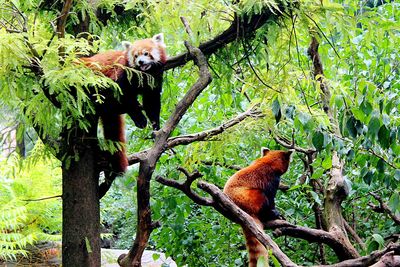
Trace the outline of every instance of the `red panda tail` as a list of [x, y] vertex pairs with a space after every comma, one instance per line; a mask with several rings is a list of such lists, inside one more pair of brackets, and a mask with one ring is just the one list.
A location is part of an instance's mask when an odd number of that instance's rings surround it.
[[126, 172], [128, 165], [128, 160], [126, 154], [126, 150], [125, 145], [126, 141], [125, 136], [125, 123], [123, 115], [113, 114], [110, 111], [110, 114], [104, 115], [102, 117], [103, 128], [104, 134], [104, 138], [111, 141], [118, 142], [121, 149], [115, 152], [110, 156], [110, 160], [112, 171], [118, 173], [122, 173]]
[[[258, 240], [250, 231], [246, 230], [243, 227], [243, 231], [246, 241], [246, 245], [249, 255], [249, 267], [256, 267], [259, 259], [262, 255], [264, 258], [264, 265], [262, 266], [268, 266], [268, 251]], [[254, 219], [258, 227], [262, 230], [263, 230], [263, 226], [261, 222], [257, 219]]]

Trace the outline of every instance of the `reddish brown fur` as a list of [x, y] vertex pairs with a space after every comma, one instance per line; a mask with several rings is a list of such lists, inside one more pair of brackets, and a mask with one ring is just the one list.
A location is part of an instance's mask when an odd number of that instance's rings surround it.
[[[257, 262], [259, 257], [264, 256], [265, 262], [264, 266], [267, 266], [268, 260], [268, 251], [257, 239], [253, 234], [248, 231], [244, 229], [243, 228], [243, 232], [246, 240], [246, 246], [248, 250], [249, 254], [249, 266], [251, 267], [255, 267], [257, 266]], [[261, 222], [257, 219], [253, 218], [260, 229], [261, 230], [263, 230], [263, 226]]]
[[[274, 199], [279, 183], [279, 177], [287, 171], [289, 165], [291, 152], [276, 150], [278, 151], [268, 151], [264, 152], [263, 156], [255, 161], [249, 166], [244, 168], [233, 175], [226, 183], [224, 189], [224, 193], [228, 195], [233, 202], [255, 219], [260, 229], [263, 229], [262, 222], [274, 218], [267, 218], [272, 211], [276, 212], [275, 208]], [[267, 249], [250, 233], [244, 230], [247, 246], [249, 253], [249, 267], [256, 266], [258, 257], [263, 256], [267, 259], [268, 257]]]
[[[110, 159], [113, 172], [120, 173], [126, 172], [128, 165], [128, 159], [127, 159], [125, 146], [126, 140], [124, 131], [125, 127], [124, 117], [119, 114], [114, 114], [112, 112], [102, 115], [102, 120], [104, 135], [105, 139], [117, 142], [122, 146], [121, 150], [114, 152]], [[84, 61], [86, 66], [90, 67], [93, 70], [102, 72], [106, 76], [115, 81], [122, 76], [124, 71], [122, 66], [128, 66], [127, 51], [108, 51], [89, 57], [84, 57], [79, 59]]]
[[[159, 128], [160, 99], [163, 65], [167, 59], [162, 33], [150, 38], [136, 41], [131, 45], [128, 41], [129, 46], [126, 46], [124, 51], [106, 51], [95, 55], [91, 57], [83, 57], [79, 59], [87, 66], [93, 70], [101, 73], [118, 83], [124, 96], [119, 104], [121, 108], [111, 99], [110, 103], [103, 104], [98, 111], [103, 123], [104, 137], [109, 140], [119, 142], [122, 146], [122, 150], [116, 152], [109, 158], [111, 165], [110, 171], [118, 173], [122, 173], [126, 171], [128, 164], [125, 148], [124, 117], [119, 114], [127, 113], [132, 119], [137, 127], [144, 128], [147, 123], [146, 119], [142, 113], [142, 108], [137, 100], [137, 94], [143, 95], [143, 108], [152, 124], [154, 130]], [[134, 58], [134, 53], [141, 54], [144, 48], [150, 55], [153, 52], [160, 56], [159, 64], [148, 71], [158, 74], [152, 74], [154, 78], [160, 80], [157, 88], [148, 88], [148, 86], [139, 86], [126, 78], [124, 67], [137, 67], [130, 59]], [[156, 37], [161, 39], [155, 40]]]
[[[111, 166], [113, 167], [113, 171], [117, 173], [121, 173], [126, 172], [128, 165], [128, 160], [126, 154], [126, 149], [125, 145], [126, 141], [124, 129], [125, 127], [125, 123], [123, 115], [115, 114], [110, 113], [110, 114], [103, 116], [102, 117], [103, 128], [104, 138], [111, 141], [118, 142], [122, 149], [114, 153], [111, 159]], [[109, 127], [104, 127], [104, 125], [109, 125]], [[123, 129], [118, 131], [114, 129]]]
[[127, 66], [128, 64], [127, 54], [126, 51], [108, 51], [101, 53], [97, 54], [91, 57], [84, 57], [79, 59], [84, 61], [85, 65], [96, 71], [100, 71], [106, 76], [110, 78], [115, 81], [122, 76], [124, 69], [120, 66]]

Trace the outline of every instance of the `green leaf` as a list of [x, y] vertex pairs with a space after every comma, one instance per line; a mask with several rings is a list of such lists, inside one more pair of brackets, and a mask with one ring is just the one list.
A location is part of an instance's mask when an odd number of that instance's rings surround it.
[[86, 237], [85, 236], [85, 240], [86, 248], [88, 253], [92, 253], [92, 250], [89, 239]]
[[320, 131], [315, 131], [312, 138], [312, 143], [313, 145], [316, 149], [318, 151], [322, 150], [324, 143], [324, 134]]
[[397, 192], [393, 194], [392, 195], [389, 200], [388, 204], [391, 210], [395, 212], [400, 212], [400, 197], [398, 192]]
[[317, 179], [321, 177], [325, 171], [323, 168], [319, 168], [315, 170], [314, 171], [311, 177], [313, 179]]
[[156, 253], [152, 254], [152, 257], [154, 261], [156, 261], [160, 258], [160, 254]]
[[357, 136], [356, 121], [354, 117], [352, 116], [348, 118], [346, 122], [346, 127], [349, 133], [349, 134], [352, 138], [356, 138]]
[[278, 98], [275, 98], [272, 104], [272, 111], [274, 115], [276, 122], [277, 124], [280, 120], [282, 115], [281, 110], [281, 108]]
[[395, 172], [394, 176], [395, 180], [400, 181], [400, 170], [398, 169], [396, 169]]
[[272, 260], [274, 267], [279, 267], [281, 266], [279, 262], [276, 257], [272, 254], [272, 250], [269, 250], [269, 255], [271, 260]]
[[386, 149], [390, 147], [390, 132], [386, 127], [385, 125], [382, 125], [379, 130], [378, 135], [378, 141], [382, 147]]
[[373, 108], [372, 106], [368, 101], [364, 100], [361, 105], [361, 107], [360, 105], [361, 109], [366, 116], [367, 116], [372, 112]]
[[363, 111], [359, 108], [352, 108], [351, 110], [353, 114], [356, 119], [361, 121], [364, 122], [366, 121], [364, 121], [366, 117]]
[[371, 171], [367, 171], [363, 177], [364, 182], [369, 185], [370, 185], [373, 177], [373, 172]]
[[308, 113], [300, 112], [298, 116], [297, 116], [302, 125], [304, 126], [311, 120], [311, 116]]
[[285, 109], [285, 117], [289, 119], [293, 120], [294, 116], [295, 106], [291, 105], [289, 106]]
[[321, 166], [326, 170], [330, 169], [332, 166], [332, 160], [331, 156], [327, 156], [322, 162]]
[[376, 166], [378, 172], [380, 173], [384, 173], [385, 167], [385, 163], [383, 159], [379, 159]]
[[379, 249], [379, 243], [377, 241], [373, 240], [370, 242], [369, 243], [367, 249], [368, 253], [370, 253], [374, 251]]
[[379, 130], [381, 125], [380, 124], [380, 119], [378, 117], [374, 116], [370, 119], [368, 126], [368, 131], [369, 135], [373, 138], [375, 138]]
[[384, 240], [382, 236], [378, 234], [373, 234], [372, 236], [375, 241], [379, 244], [379, 247], [383, 247], [384, 245]]

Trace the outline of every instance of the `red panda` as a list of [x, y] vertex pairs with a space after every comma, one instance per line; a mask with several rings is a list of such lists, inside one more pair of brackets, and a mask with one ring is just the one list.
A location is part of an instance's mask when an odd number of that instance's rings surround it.
[[[224, 187], [224, 193], [238, 206], [252, 217], [261, 230], [263, 230], [263, 223], [271, 220], [276, 219], [280, 216], [279, 212], [275, 209], [275, 197], [280, 181], [280, 176], [286, 172], [289, 166], [290, 158], [292, 151], [270, 150], [262, 148], [262, 157], [253, 162], [251, 165], [242, 169], [229, 178]], [[246, 240], [246, 244], [249, 254], [249, 267], [256, 267], [259, 257], [263, 256], [266, 263], [268, 263], [268, 251], [252, 234], [243, 228], [244, 235]]]
[[[111, 172], [118, 174], [126, 172], [128, 161], [124, 146], [125, 142], [124, 123], [124, 118], [122, 114], [128, 114], [138, 128], [145, 128], [147, 124], [147, 120], [142, 111], [142, 108], [152, 125], [153, 130], [158, 130], [160, 127], [160, 117], [163, 68], [167, 60], [166, 49], [162, 32], [150, 38], [136, 41], [132, 43], [126, 41], [122, 42], [124, 49], [123, 51], [116, 51], [116, 50], [99, 53], [91, 57], [83, 57], [79, 59], [88, 67], [105, 75], [117, 83], [121, 89], [122, 95], [119, 100], [110, 92], [106, 92], [104, 96], [106, 101], [96, 106], [96, 111], [102, 120], [104, 136], [105, 139], [118, 142], [122, 144], [122, 149], [113, 154], [111, 160]], [[124, 67], [129, 67], [144, 72], [144, 75], [128, 75]], [[142, 95], [142, 105], [139, 104], [138, 95]]]

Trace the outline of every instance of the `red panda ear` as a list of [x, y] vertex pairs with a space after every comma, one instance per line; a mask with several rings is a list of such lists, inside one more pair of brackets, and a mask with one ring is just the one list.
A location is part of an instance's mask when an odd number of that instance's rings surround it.
[[163, 33], [161, 33], [154, 35], [152, 38], [152, 39], [154, 42], [163, 46], [165, 46]]
[[267, 148], [263, 147], [261, 149], [261, 156], [263, 157], [267, 155], [269, 151], [270, 152], [271, 151]]
[[288, 149], [290, 150], [286, 151], [286, 158], [289, 160], [291, 160], [291, 154], [296, 150], [292, 149]]
[[122, 41], [122, 45], [126, 51], [129, 51], [131, 47], [131, 46], [133, 44], [128, 41]]

